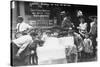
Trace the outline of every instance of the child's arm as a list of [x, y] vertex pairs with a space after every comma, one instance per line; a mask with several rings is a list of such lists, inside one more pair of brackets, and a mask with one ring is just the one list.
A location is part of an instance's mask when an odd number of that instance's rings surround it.
[[90, 44], [90, 46], [92, 46], [92, 42], [90, 38], [89, 40]]
[[92, 50], [93, 48], [92, 41], [90, 39], [90, 46]]

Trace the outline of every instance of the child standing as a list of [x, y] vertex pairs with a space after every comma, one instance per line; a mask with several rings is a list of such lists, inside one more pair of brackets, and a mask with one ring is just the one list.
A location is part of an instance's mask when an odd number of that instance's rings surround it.
[[85, 53], [85, 57], [90, 57], [93, 52], [93, 48], [91, 38], [90, 40], [88, 33], [87, 35], [86, 33], [85, 38], [83, 42], [83, 48], [84, 46], [83, 50]]

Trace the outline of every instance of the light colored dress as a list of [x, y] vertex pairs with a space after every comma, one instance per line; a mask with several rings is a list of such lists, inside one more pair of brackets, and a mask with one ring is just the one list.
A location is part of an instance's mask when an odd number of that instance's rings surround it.
[[84, 36], [85, 34], [86, 32], [87, 34], [87, 23], [80, 23], [79, 26], [79, 33]]
[[87, 53], [92, 53], [93, 51], [92, 41], [88, 38], [89, 39], [84, 39], [84, 43], [83, 41], [84, 45], [84, 51]]

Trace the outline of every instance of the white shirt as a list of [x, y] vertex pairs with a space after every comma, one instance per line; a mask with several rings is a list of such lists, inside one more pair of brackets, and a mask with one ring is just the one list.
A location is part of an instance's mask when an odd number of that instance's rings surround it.
[[91, 22], [90, 24], [91, 28], [95, 22]]
[[18, 23], [16, 28], [18, 32], [21, 32], [28, 29], [29, 29], [33, 27], [28, 24], [24, 22], [21, 23]]
[[80, 23], [79, 27], [80, 27], [81, 30], [86, 30], [87, 28], [87, 23]]

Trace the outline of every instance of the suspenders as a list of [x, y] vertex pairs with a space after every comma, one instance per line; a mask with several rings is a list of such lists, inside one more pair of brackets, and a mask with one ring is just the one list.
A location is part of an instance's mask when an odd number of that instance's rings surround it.
[[18, 26], [17, 32], [21, 31], [20, 30], [20, 28], [21, 22]]

